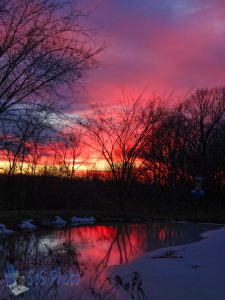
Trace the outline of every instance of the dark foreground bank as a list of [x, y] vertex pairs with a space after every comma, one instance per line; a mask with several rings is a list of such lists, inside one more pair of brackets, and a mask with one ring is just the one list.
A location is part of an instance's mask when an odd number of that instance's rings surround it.
[[41, 219], [51, 218], [58, 214], [68, 220], [73, 216], [94, 216], [98, 222], [127, 221], [138, 221], [154, 220], [204, 222], [225, 223], [225, 195], [224, 191], [208, 184], [204, 184], [205, 195], [201, 197], [196, 197], [191, 194], [193, 186], [193, 182], [182, 182], [173, 186], [159, 186], [141, 182], [137, 182], [129, 186], [118, 186], [118, 184], [109, 180], [101, 180], [97, 178], [90, 180], [84, 179], [70, 180], [62, 178], [46, 176], [36, 177], [20, 175], [11, 177], [0, 175], [0, 223], [13, 225], [25, 218], [32, 218], [35, 222], [39, 223]]

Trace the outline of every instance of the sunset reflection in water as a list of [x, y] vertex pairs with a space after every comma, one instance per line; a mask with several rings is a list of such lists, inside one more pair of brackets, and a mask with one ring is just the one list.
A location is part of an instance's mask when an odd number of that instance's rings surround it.
[[53, 231], [52, 233], [43, 237], [44, 241], [47, 241], [51, 244], [59, 244], [66, 241], [69, 242], [74, 242], [78, 249], [81, 253], [83, 258], [90, 263], [97, 265], [101, 263], [105, 267], [129, 262], [133, 260], [147, 252], [158, 248], [191, 242], [199, 239], [200, 234], [207, 225], [186, 223], [181, 224], [173, 223], [140, 223], [136, 224], [122, 223], [115, 225], [100, 225], [76, 227], [66, 230], [61, 229]]
[[[27, 276], [30, 268], [35, 267], [38, 272], [41, 267], [47, 267], [50, 269], [56, 265], [70, 271], [72, 266], [76, 269], [80, 269], [81, 279], [78, 285], [74, 286], [57, 286], [57, 296], [52, 297], [55, 291], [52, 287], [49, 299], [61, 299], [62, 295], [66, 300], [76, 296], [76, 299], [83, 299], [87, 300], [92, 299], [87, 295], [91, 288], [101, 291], [104, 290], [106, 279], [112, 267], [114, 267], [120, 264], [128, 263], [150, 251], [155, 249], [193, 242], [200, 239], [200, 235], [202, 232], [213, 228], [213, 225], [184, 223], [149, 223], [132, 224], [128, 223], [106, 224], [98, 224], [90, 226], [71, 227], [71, 228], [47, 230], [40, 230], [15, 237], [11, 239], [0, 242], [2, 252], [1, 269], [1, 273], [2, 279], [9, 256], [16, 267]], [[23, 299], [38, 299], [43, 300], [42, 297], [50, 288], [49, 286], [39, 287], [31, 287]], [[34, 293], [39, 294], [39, 298], [35, 298]], [[112, 269], [116, 272], [116, 268]], [[72, 261], [73, 265], [69, 262]]]

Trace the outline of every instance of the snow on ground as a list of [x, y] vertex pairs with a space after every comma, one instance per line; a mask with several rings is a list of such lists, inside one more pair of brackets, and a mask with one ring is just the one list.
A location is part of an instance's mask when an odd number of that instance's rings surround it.
[[96, 221], [94, 217], [79, 217], [73, 216], [71, 219], [71, 223], [74, 224], [92, 224], [96, 222]]
[[205, 239], [191, 244], [156, 250], [145, 255], [131, 263], [110, 269], [110, 273], [114, 273], [119, 274], [123, 278], [129, 273], [137, 271], [141, 274], [143, 281], [143, 288], [149, 300], [225, 300], [225, 227], [202, 234]]
[[52, 225], [55, 225], [58, 226], [56, 225], [63, 226], [67, 224], [67, 222], [59, 216], [55, 216], [55, 218], [52, 222]]
[[7, 228], [6, 225], [2, 224], [0, 224], [0, 236], [7, 236], [13, 233], [14, 233], [14, 231], [10, 229]]
[[18, 227], [20, 227], [22, 229], [33, 230], [37, 229], [37, 226], [32, 223], [34, 221], [31, 219], [27, 219], [23, 220], [19, 225], [18, 223]]

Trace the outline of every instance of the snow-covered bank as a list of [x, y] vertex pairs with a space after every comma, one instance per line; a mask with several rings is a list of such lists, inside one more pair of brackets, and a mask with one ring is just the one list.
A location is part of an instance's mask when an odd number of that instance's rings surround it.
[[[219, 229], [204, 233], [205, 239], [191, 244], [162, 249], [151, 252], [131, 263], [110, 269], [110, 273], [116, 273], [123, 277], [132, 272], [140, 272], [143, 282], [143, 288], [149, 300], [225, 300], [225, 227]], [[124, 296], [121, 295], [121, 299], [125, 299]]]
[[5, 224], [0, 224], [0, 237], [4, 236], [8, 236], [14, 233], [14, 231], [10, 229], [7, 228]]

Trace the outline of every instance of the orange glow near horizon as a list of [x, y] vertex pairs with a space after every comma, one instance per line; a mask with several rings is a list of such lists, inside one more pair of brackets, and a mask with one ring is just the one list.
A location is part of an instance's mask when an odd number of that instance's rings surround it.
[[[79, 162], [75, 164], [76, 171], [85, 171], [83, 172], [90, 171], [105, 171], [107, 168], [106, 163], [104, 160], [100, 160], [98, 161], [94, 160], [81, 164], [79, 164]], [[9, 162], [7, 161], [0, 161], [0, 173], [6, 173], [9, 167]], [[46, 166], [51, 167], [51, 163], [45, 160], [45, 162], [38, 164], [37, 165], [37, 170], [41, 170]], [[26, 163], [25, 161], [23, 170], [24, 169], [23, 173], [29, 173], [29, 167], [30, 169], [29, 163]], [[20, 163], [18, 161], [17, 165], [18, 169], [20, 167]], [[57, 165], [57, 164], [53, 166], [60, 168], [60, 165]]]

